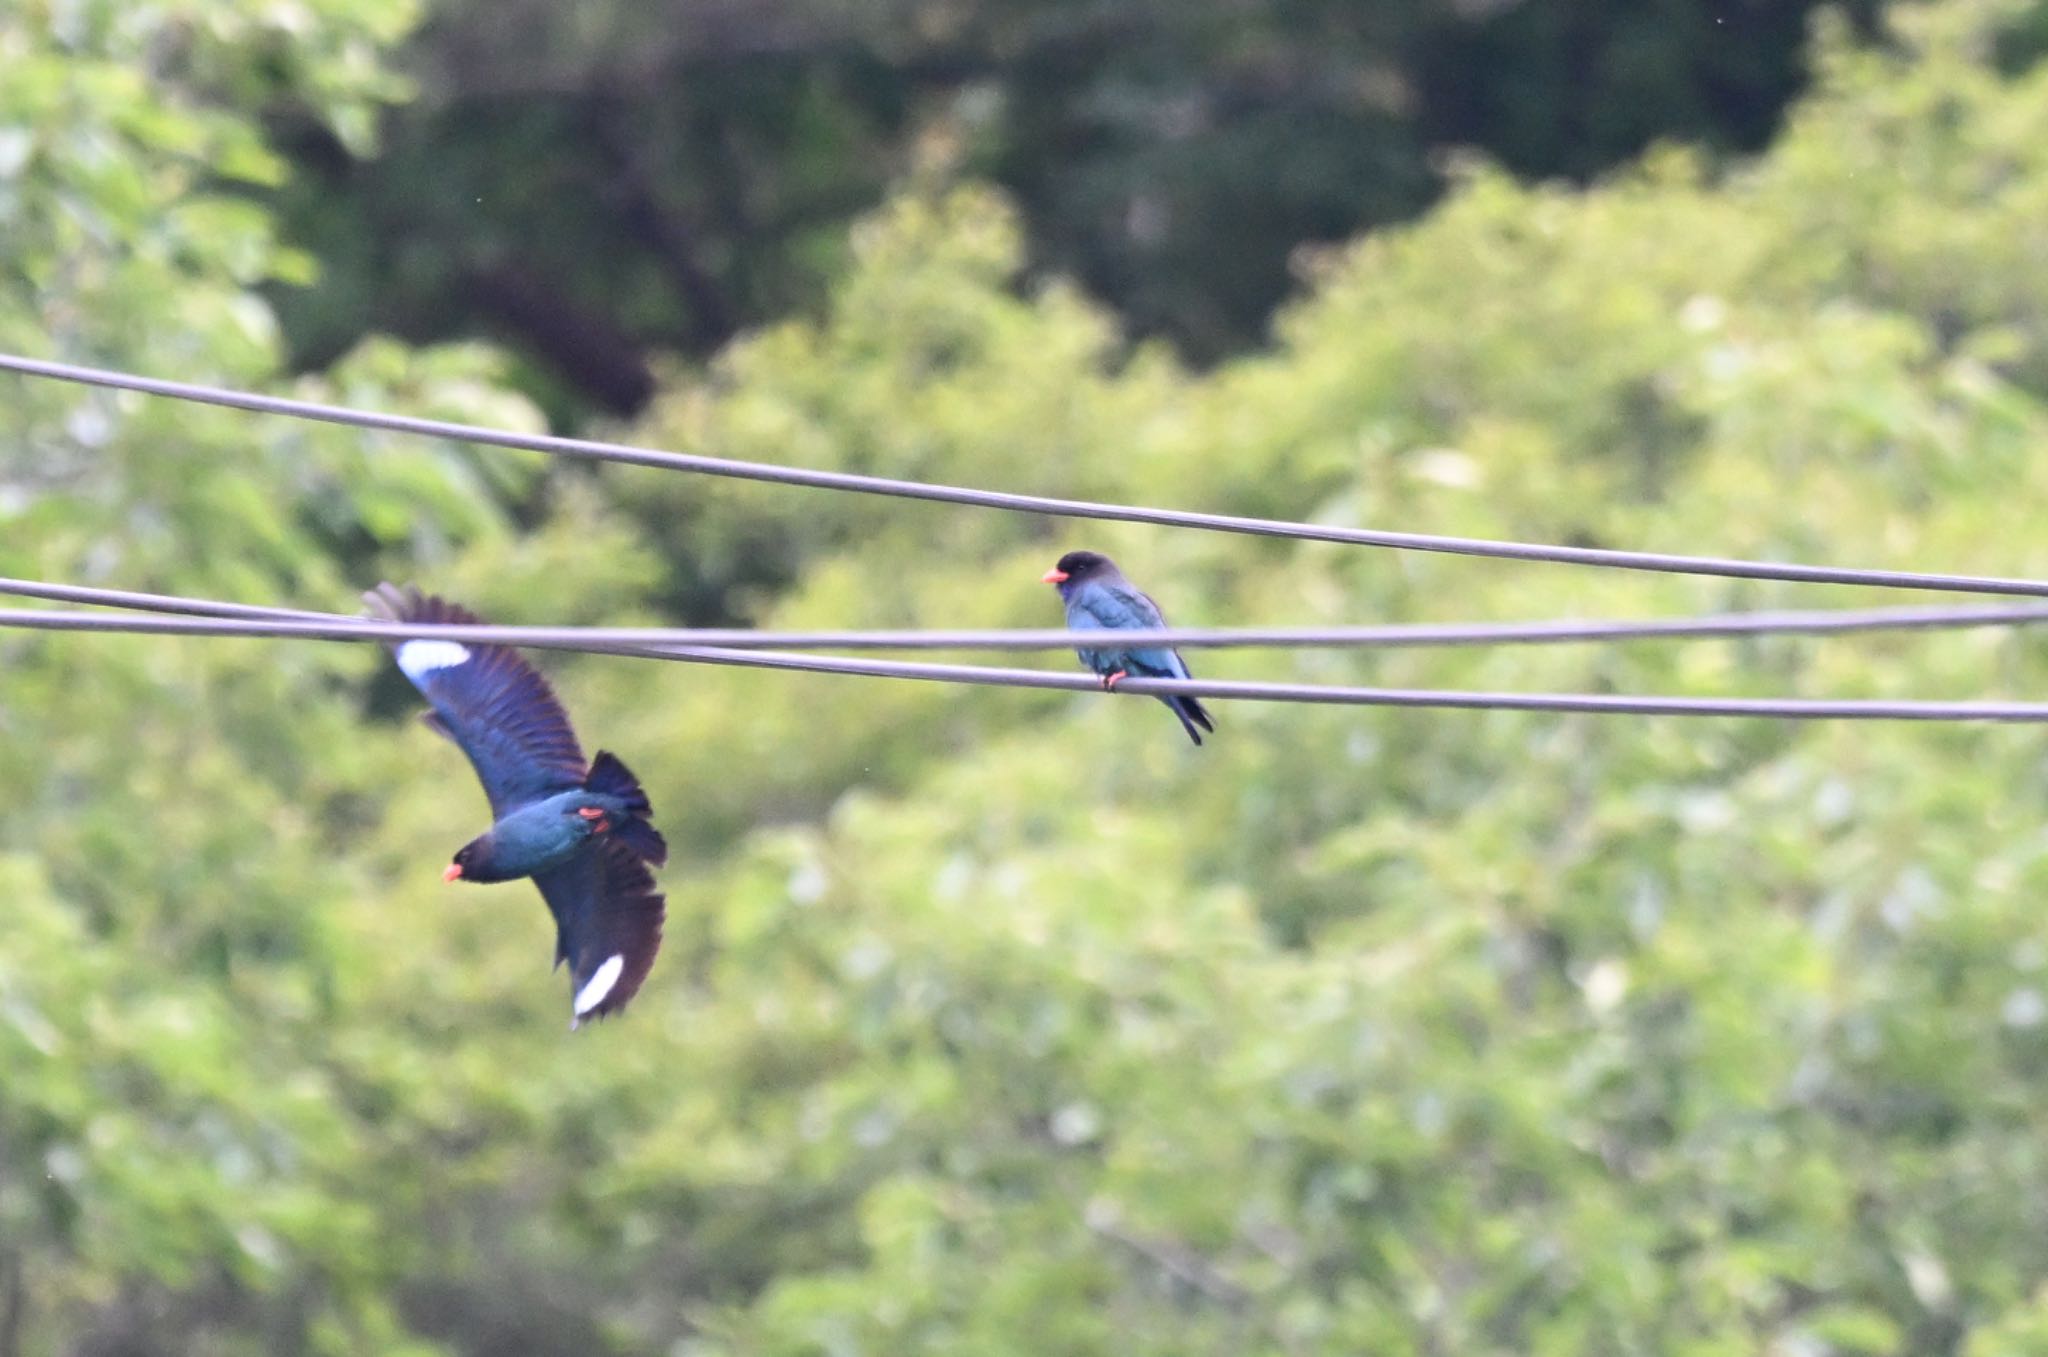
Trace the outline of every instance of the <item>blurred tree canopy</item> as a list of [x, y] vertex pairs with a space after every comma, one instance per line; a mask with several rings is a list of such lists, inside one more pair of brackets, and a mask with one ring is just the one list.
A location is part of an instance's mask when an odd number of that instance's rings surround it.
[[[666, 952], [625, 1018], [570, 1036], [541, 904], [526, 887], [443, 888], [437, 869], [483, 813], [467, 768], [414, 722], [382, 655], [340, 645], [7, 634], [0, 646], [0, 1354], [1043, 1354], [2034, 1354], [2048, 1337], [2048, 871], [2042, 731], [1218, 706], [1219, 738], [1197, 753], [1152, 703], [548, 657], [587, 741], [629, 753], [675, 846]], [[853, 228], [823, 308], [730, 342], [703, 368], [667, 368], [631, 439], [809, 465], [1430, 531], [2048, 577], [2021, 513], [2048, 490], [2048, 78], [2035, 3], [1951, 0], [1897, 9], [1884, 47], [1824, 23], [1814, 83], [1768, 154], [1736, 167], [1665, 146], [1583, 193], [1470, 162], [1417, 223], [1317, 255], [1270, 348], [1198, 373], [1060, 278], [1032, 280], [1027, 213], [993, 187], [912, 184]], [[378, 577], [416, 579], [509, 621], [632, 622], [710, 614], [800, 625], [1045, 625], [1058, 614], [1037, 573], [1064, 547], [1108, 549], [1187, 623], [1633, 615], [1812, 601], [1793, 589], [1072, 524], [528, 459], [9, 379], [0, 417], [0, 572], [343, 607]], [[267, 204], [302, 189], [268, 128], [317, 124], [367, 154], [411, 14], [402, 0], [37, 0], [0, 9], [0, 348], [509, 425], [539, 422], [499, 352], [371, 339], [301, 376], [265, 296], [312, 268]], [[1531, 689], [1964, 697], [2048, 689], [2048, 654], [2024, 631], [1486, 651], [1197, 656], [1205, 675]]]
[[[292, 236], [324, 263], [320, 287], [284, 298], [287, 329], [305, 360], [323, 364], [370, 330], [427, 340], [493, 335], [530, 360], [529, 384], [556, 404], [632, 413], [654, 392], [650, 353], [709, 354], [742, 328], [813, 308], [842, 265], [845, 228], [909, 174], [971, 174], [1002, 184], [1022, 210], [1034, 270], [1078, 279], [1137, 335], [1162, 335], [1199, 362], [1249, 347], [1292, 286], [1295, 249], [1413, 216], [1441, 192], [1443, 150], [1474, 147], [1521, 175], [1587, 180], [1664, 137], [1726, 152], [1760, 148], [1804, 79], [1811, 0], [1318, 0], [1248, 6], [1236, 0], [877, 0], [665, 0], [661, 3], [441, 0], [403, 55], [423, 96], [391, 112], [375, 156], [320, 119], [284, 120], [284, 145], [303, 173], [282, 200]], [[1874, 27], [1883, 0], [1848, 0], [1858, 23]]]

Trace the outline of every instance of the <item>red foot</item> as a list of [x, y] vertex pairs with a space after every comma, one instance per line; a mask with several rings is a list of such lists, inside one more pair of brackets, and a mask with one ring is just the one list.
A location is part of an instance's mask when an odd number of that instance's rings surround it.
[[1112, 691], [1117, 683], [1128, 676], [1126, 671], [1121, 669], [1102, 677], [1101, 686], [1106, 691]]
[[600, 808], [587, 807], [578, 809], [576, 813], [581, 817], [591, 822], [594, 832], [606, 832], [610, 827], [604, 811]]

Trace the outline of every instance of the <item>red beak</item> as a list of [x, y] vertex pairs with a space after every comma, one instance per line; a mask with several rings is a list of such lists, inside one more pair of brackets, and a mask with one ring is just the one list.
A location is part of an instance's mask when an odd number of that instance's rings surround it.
[[443, 882], [450, 882], [459, 878], [462, 874], [461, 864], [452, 862], [444, 871], [442, 876]]
[[1055, 568], [1046, 572], [1041, 578], [1042, 582], [1054, 584], [1066, 582], [1069, 577], [1067, 573]]

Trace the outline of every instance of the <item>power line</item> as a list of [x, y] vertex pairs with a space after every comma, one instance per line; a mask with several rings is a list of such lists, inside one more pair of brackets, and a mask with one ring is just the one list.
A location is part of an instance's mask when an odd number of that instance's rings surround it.
[[[1730, 638], [1778, 634], [1820, 635], [2024, 625], [2048, 622], [2048, 604], [1741, 612], [1651, 620], [1566, 620], [1505, 623], [1396, 624], [1318, 627], [1172, 628], [1118, 632], [1119, 646], [1176, 646], [1192, 648], [1391, 648]], [[504, 644], [540, 645], [536, 637], [551, 636], [648, 646], [687, 645], [734, 649], [919, 650], [1052, 650], [1099, 643], [1102, 635], [1055, 628], [940, 630], [764, 630], [733, 628], [504, 628]], [[337, 615], [0, 577], [0, 594], [164, 612], [226, 617], [327, 619]]]
[[410, 416], [396, 415], [9, 355], [0, 355], [2, 371], [307, 420], [524, 450], [578, 459], [616, 462], [735, 479], [958, 504], [1061, 517], [1131, 522], [1269, 537], [1664, 573], [2048, 598], [2048, 581], [1958, 574], [1824, 566], [1398, 532], [1040, 496], [640, 448], [612, 442], [516, 432]]
[[[431, 639], [823, 673], [1012, 687], [1096, 691], [1099, 683], [1088, 675], [1002, 668], [861, 659], [712, 647], [656, 646], [596, 638], [608, 629], [557, 629], [385, 623], [336, 615], [302, 614], [270, 618], [75, 613], [0, 609], [0, 628], [105, 633], [394, 642], [412, 639]], [[1711, 698], [1404, 689], [1233, 681], [1129, 679], [1118, 684], [1117, 695], [1190, 696], [1249, 701], [1388, 707], [1798, 719], [2012, 722], [2048, 723], [2048, 703], [1866, 699]]]
[[344, 615], [125, 590], [55, 583], [14, 578], [0, 578], [0, 595], [97, 605], [171, 614], [224, 617], [327, 619]]

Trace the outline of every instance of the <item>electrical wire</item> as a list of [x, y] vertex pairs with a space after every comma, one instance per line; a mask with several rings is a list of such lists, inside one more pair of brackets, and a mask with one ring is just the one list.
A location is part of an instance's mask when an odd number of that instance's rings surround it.
[[454, 422], [376, 412], [11, 355], [0, 355], [0, 371], [306, 420], [523, 450], [570, 458], [623, 463], [734, 479], [924, 500], [1070, 518], [1119, 521], [1280, 538], [1664, 573], [2048, 598], [2048, 581], [1960, 574], [1825, 566], [1411, 533], [1076, 500], [647, 449], [619, 443], [493, 429]]
[[223, 617], [327, 619], [345, 615], [126, 590], [0, 577], [0, 595], [104, 606], [170, 614]]
[[[1118, 645], [1202, 648], [1391, 648], [1730, 638], [1766, 635], [1820, 635], [2027, 625], [2048, 622], [2048, 604], [1741, 612], [1651, 620], [1567, 620], [1506, 623], [1440, 623], [1307, 627], [1133, 629], [1117, 632]], [[736, 628], [594, 629], [538, 628], [533, 635], [561, 634], [640, 645], [694, 645], [733, 649], [918, 650], [1050, 650], [1083, 647], [1100, 640], [1100, 635], [1055, 628], [954, 630], [763, 630]], [[333, 615], [0, 577], [0, 595], [211, 616], [327, 618]], [[519, 636], [506, 644], [531, 645], [527, 629], [505, 628]]]
[[[634, 633], [629, 629], [564, 628], [560, 629], [381, 622], [335, 615], [293, 613], [284, 617], [131, 615], [0, 609], [0, 629], [186, 636], [292, 638], [337, 641], [441, 640], [810, 672], [1011, 687], [1095, 691], [1100, 683], [1088, 675], [987, 667], [875, 660], [697, 646], [660, 646], [613, 638]], [[1238, 681], [1168, 680], [1133, 677], [1118, 683], [1116, 695], [1187, 696], [1253, 701], [1385, 707], [1795, 719], [2009, 722], [2048, 723], [2048, 703], [1867, 699], [1711, 698], [1404, 689]]]

